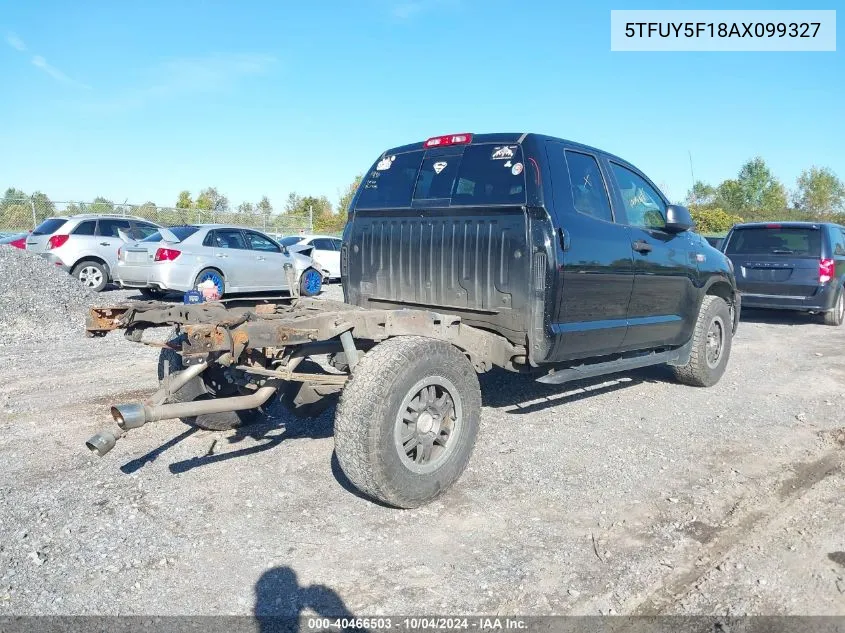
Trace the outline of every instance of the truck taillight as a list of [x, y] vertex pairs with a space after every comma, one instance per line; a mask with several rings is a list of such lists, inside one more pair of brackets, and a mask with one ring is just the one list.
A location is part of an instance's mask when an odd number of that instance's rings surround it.
[[424, 144], [424, 147], [428, 148], [435, 147], [439, 147], [462, 144], [470, 144], [472, 139], [472, 134], [465, 133], [463, 134], [448, 135], [429, 138]]
[[819, 262], [819, 282], [824, 283], [830, 281], [833, 277], [835, 273], [835, 259], [822, 258]]
[[158, 248], [156, 252], [154, 257], [154, 261], [172, 261], [176, 259], [181, 253], [181, 251], [175, 249], [163, 248]]
[[65, 244], [69, 238], [69, 235], [65, 234], [51, 236], [48, 241], [48, 250], [58, 248]]

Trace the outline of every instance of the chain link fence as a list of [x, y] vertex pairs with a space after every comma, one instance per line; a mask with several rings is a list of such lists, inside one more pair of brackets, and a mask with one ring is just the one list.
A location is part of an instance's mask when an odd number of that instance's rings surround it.
[[226, 211], [222, 212], [197, 208], [164, 207], [151, 205], [117, 204], [102, 202], [52, 201], [36, 196], [24, 198], [0, 199], [0, 233], [16, 233], [29, 231], [47, 218], [55, 216], [66, 216], [83, 213], [106, 214], [138, 217], [166, 226], [201, 223], [214, 223], [229, 224], [258, 229], [273, 235], [293, 235], [313, 232], [313, 221], [311, 216], [287, 214], [255, 214]]

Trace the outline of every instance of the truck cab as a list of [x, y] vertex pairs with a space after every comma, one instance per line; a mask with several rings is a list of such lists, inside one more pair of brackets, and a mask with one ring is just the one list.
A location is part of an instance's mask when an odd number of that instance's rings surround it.
[[635, 166], [607, 152], [566, 140], [530, 133], [449, 135], [391, 149], [379, 156], [366, 174], [352, 202], [342, 250], [342, 278], [346, 302], [363, 307], [429, 309], [456, 314], [467, 324], [494, 332], [527, 349], [526, 363], [531, 367], [683, 347], [691, 340], [704, 296], [720, 296], [730, 309], [730, 329], [736, 328], [739, 298], [730, 261], [692, 230], [690, 215], [683, 207], [672, 205], [658, 187]]

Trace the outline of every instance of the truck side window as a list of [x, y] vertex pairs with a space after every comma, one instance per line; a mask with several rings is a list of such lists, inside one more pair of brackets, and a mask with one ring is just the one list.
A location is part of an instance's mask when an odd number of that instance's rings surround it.
[[571, 191], [575, 210], [580, 213], [606, 221], [612, 222], [613, 218], [606, 187], [597, 162], [594, 157], [574, 151], [565, 150], [565, 154], [570, 180]]
[[662, 198], [651, 185], [636, 173], [618, 164], [611, 162], [611, 166], [618, 184], [623, 203], [626, 216], [626, 224], [647, 229], [661, 229], [665, 227], [666, 221], [666, 213], [665, 204]]

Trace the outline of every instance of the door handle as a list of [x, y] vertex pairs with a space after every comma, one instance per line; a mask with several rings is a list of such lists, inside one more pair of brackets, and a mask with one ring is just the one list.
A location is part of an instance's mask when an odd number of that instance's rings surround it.
[[216, 257], [221, 258], [225, 258], [228, 256], [224, 254], [215, 254]]
[[266, 258], [262, 256], [258, 256], [255, 258], [259, 261], [265, 261]]
[[633, 250], [642, 253], [647, 253], [652, 251], [653, 249], [652, 245], [647, 242], [643, 240], [638, 240], [632, 243]]
[[571, 244], [570, 240], [570, 236], [567, 230], [561, 227], [558, 230], [558, 235], [560, 244], [563, 251], [569, 250]]
[[108, 242], [100, 242], [99, 244], [102, 246], [110, 246], [110, 243]]

